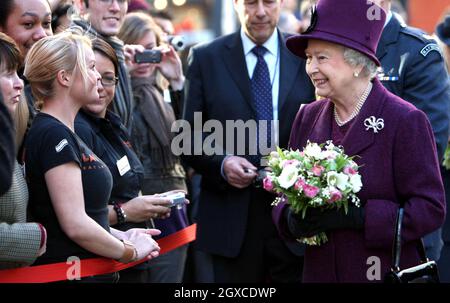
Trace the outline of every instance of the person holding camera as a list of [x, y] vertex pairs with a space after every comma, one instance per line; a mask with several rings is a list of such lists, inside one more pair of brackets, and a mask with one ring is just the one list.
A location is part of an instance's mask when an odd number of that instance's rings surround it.
[[[174, 156], [171, 150], [171, 141], [173, 137], [171, 126], [181, 109], [182, 91], [185, 79], [182, 70], [181, 62], [173, 47], [161, 45], [160, 29], [153, 21], [151, 17], [144, 13], [136, 12], [127, 15], [118, 36], [127, 44], [141, 45], [143, 52], [137, 55], [135, 61], [143, 63], [134, 65], [130, 72], [132, 83], [135, 105], [133, 112], [132, 143], [144, 167], [144, 175], [142, 191], [145, 196], [176, 189], [186, 191], [185, 172], [178, 157]], [[187, 245], [170, 252], [150, 262], [148, 282], [182, 282], [187, 252]], [[178, 208], [172, 208], [170, 219], [154, 219], [155, 227], [162, 231], [161, 236], [166, 236], [187, 226], [188, 222], [186, 212], [186, 206]], [[170, 83], [170, 104], [164, 95], [159, 81], [161, 76]]]
[[[126, 129], [118, 116], [108, 109], [113, 99], [117, 82], [118, 60], [114, 50], [104, 41], [96, 38], [93, 42], [93, 48], [97, 64], [97, 69], [101, 76], [100, 82], [98, 87], [99, 99], [85, 105], [80, 111], [76, 118], [75, 125], [75, 130], [77, 134], [87, 145], [108, 167], [113, 178], [113, 184], [108, 209], [110, 225], [120, 230], [124, 231], [134, 228], [145, 228], [153, 226], [152, 219], [159, 218], [163, 219], [169, 217], [171, 209], [171, 200], [167, 196], [172, 192], [150, 196], [140, 194], [144, 170], [142, 164], [130, 144]], [[146, 282], [147, 264], [142, 264], [120, 272], [120, 282]]]

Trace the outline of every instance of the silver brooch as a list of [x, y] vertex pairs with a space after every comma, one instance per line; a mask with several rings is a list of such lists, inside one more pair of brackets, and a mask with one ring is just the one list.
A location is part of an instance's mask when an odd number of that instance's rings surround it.
[[367, 132], [369, 129], [373, 129], [374, 134], [375, 133], [377, 133], [380, 131], [384, 128], [384, 121], [382, 118], [376, 119], [376, 117], [372, 116], [366, 119], [365, 118], [364, 124]]

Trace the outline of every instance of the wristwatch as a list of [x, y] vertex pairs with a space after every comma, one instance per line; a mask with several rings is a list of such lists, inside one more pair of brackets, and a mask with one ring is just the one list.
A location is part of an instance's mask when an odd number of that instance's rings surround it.
[[121, 258], [116, 261], [118, 261], [122, 263], [126, 263], [133, 262], [137, 257], [137, 251], [133, 243], [127, 240], [120, 240], [124, 245], [125, 249], [124, 253]]

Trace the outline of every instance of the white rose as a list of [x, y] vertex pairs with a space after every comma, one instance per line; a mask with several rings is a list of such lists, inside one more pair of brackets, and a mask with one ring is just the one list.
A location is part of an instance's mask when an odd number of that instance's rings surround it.
[[278, 178], [278, 181], [281, 187], [287, 189], [294, 185], [298, 178], [298, 173], [297, 168], [293, 165], [288, 165], [284, 168], [283, 168], [282, 172]]
[[332, 160], [336, 159], [337, 154], [338, 155], [336, 151], [332, 150], [327, 150], [323, 152], [322, 151], [323, 157], [323, 159], [327, 159]]
[[349, 178], [346, 174], [340, 173], [339, 172], [336, 176], [336, 184], [337, 188], [338, 188], [342, 191], [343, 191], [347, 188], [348, 184]]
[[356, 193], [360, 191], [362, 187], [361, 175], [357, 174], [353, 175], [352, 175], [350, 179], [350, 182], [352, 189], [353, 192]]
[[321, 159], [322, 155], [322, 151], [320, 147], [317, 143], [311, 143], [306, 146], [304, 151], [305, 155], [309, 157], [313, 157], [319, 159]]
[[279, 165], [280, 163], [280, 159], [278, 158], [271, 158], [269, 161], [269, 166], [275, 167]]
[[328, 150], [334, 150], [335, 145], [334, 145], [332, 141], [327, 141], [327, 145], [324, 147]]
[[327, 173], [327, 182], [329, 186], [335, 186], [337, 181], [337, 173], [333, 171], [331, 171]]

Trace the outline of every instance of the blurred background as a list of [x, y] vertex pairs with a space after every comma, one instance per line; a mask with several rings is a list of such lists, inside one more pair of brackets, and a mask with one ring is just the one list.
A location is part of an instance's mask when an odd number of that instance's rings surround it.
[[[201, 42], [207, 42], [219, 36], [233, 32], [237, 29], [238, 24], [233, 7], [233, 0], [145, 0], [154, 10], [167, 12], [172, 15], [175, 28], [175, 33], [184, 36], [188, 46]], [[405, 20], [409, 25], [420, 28], [431, 34], [434, 32], [435, 27], [443, 18], [446, 14], [450, 13], [450, 0], [393, 0], [394, 8]], [[284, 30], [290, 32], [295, 32], [302, 28], [304, 22], [306, 21], [305, 14], [312, 0], [284, 0], [284, 9], [280, 21], [280, 27]]]

